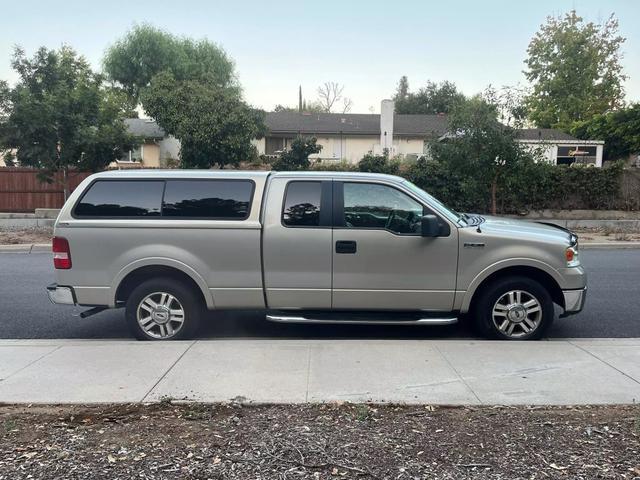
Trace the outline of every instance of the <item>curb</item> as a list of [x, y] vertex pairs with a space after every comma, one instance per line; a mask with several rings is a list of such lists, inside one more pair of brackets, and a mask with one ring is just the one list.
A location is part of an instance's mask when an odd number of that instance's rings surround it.
[[584, 250], [585, 249], [633, 249], [640, 248], [640, 242], [594, 242], [590, 243], [580, 243], [580, 249]]
[[51, 244], [10, 244], [6, 245], [0, 245], [0, 253], [23, 253], [27, 254], [32, 253], [51, 252]]

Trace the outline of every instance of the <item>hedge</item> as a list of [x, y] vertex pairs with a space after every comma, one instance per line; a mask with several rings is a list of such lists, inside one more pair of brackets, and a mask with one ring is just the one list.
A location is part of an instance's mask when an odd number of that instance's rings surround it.
[[[631, 172], [626, 173], [621, 163], [604, 168], [556, 165], [541, 163], [525, 162], [504, 178], [498, 186], [498, 214], [524, 214], [532, 210], [553, 209], [605, 209], [640, 210], [640, 178]], [[363, 171], [401, 175], [458, 211], [485, 213], [490, 211], [490, 186], [479, 182], [472, 172], [464, 175], [454, 174], [445, 166], [437, 162], [424, 159], [413, 161], [383, 160], [383, 156], [366, 156], [357, 166], [343, 162], [336, 164], [326, 163], [314, 164], [310, 167], [314, 170], [349, 171]], [[624, 175], [625, 185], [631, 182], [632, 187], [621, 188]]]

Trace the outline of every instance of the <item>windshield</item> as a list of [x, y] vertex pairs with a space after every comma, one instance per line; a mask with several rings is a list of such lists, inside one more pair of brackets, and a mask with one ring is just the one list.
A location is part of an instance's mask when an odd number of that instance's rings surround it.
[[412, 183], [406, 179], [403, 183], [414, 193], [420, 198], [430, 205], [434, 206], [438, 211], [440, 213], [444, 215], [451, 221], [462, 225], [466, 225], [468, 224], [463, 215], [450, 208], [434, 197]]

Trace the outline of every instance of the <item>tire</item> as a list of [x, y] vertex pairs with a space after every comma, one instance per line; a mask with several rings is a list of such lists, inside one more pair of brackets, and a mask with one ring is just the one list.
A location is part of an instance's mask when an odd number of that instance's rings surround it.
[[197, 333], [204, 310], [204, 306], [199, 296], [192, 287], [180, 281], [169, 278], [161, 277], [144, 281], [133, 290], [126, 301], [125, 314], [130, 331], [139, 340], [158, 341], [192, 339]]
[[480, 296], [475, 305], [474, 316], [476, 327], [486, 338], [508, 340], [533, 340], [540, 339], [546, 332], [553, 322], [555, 314], [553, 301], [550, 294], [539, 282], [527, 277], [514, 276], [497, 280], [488, 285], [480, 292]]

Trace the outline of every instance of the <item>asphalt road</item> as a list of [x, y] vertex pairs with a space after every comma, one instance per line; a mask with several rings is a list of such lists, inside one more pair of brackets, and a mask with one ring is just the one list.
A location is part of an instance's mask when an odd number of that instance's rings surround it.
[[[131, 338], [127, 330], [122, 310], [109, 310], [85, 319], [78, 317], [83, 308], [51, 305], [46, 297], [45, 286], [55, 280], [50, 253], [0, 253], [0, 338]], [[589, 277], [589, 293], [585, 308], [579, 315], [555, 321], [549, 336], [559, 338], [586, 337], [640, 337], [640, 249], [623, 250], [588, 250], [581, 252]], [[275, 324], [265, 321], [263, 313], [252, 311], [211, 313], [201, 333], [202, 338], [230, 337], [313, 338], [467, 338], [475, 336], [465, 324], [443, 327], [434, 327], [301, 325]]]

